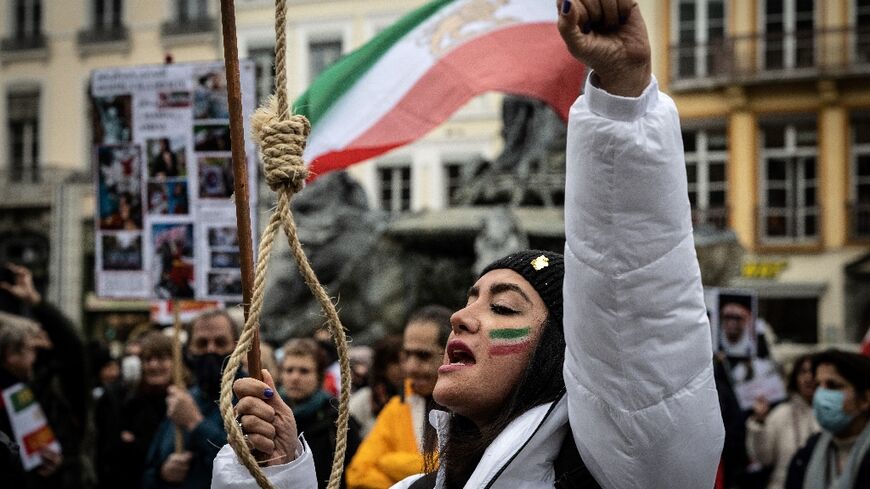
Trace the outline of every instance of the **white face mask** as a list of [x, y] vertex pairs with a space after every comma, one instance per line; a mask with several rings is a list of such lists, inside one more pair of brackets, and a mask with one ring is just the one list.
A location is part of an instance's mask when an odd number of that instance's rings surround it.
[[140, 356], [133, 355], [129, 355], [122, 358], [121, 363], [121, 374], [122, 378], [126, 384], [131, 385], [138, 383], [141, 378], [141, 370], [142, 368]]

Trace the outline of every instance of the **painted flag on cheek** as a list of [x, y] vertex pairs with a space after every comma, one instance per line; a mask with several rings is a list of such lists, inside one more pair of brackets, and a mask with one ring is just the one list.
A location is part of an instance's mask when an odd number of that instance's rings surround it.
[[531, 327], [525, 327], [523, 328], [504, 328], [494, 329], [489, 333], [490, 341], [490, 347], [489, 351], [492, 356], [499, 356], [515, 354], [524, 352], [529, 348]]
[[548, 103], [566, 121], [571, 104], [579, 94], [585, 74], [584, 66], [567, 53], [556, 26], [557, 12], [554, 3], [540, 0], [434, 0], [410, 13], [322, 73], [294, 104], [294, 111], [307, 117], [313, 126], [303, 157], [314, 175], [345, 167], [417, 140], [441, 123], [473, 97], [489, 91], [497, 91], [532, 97]]

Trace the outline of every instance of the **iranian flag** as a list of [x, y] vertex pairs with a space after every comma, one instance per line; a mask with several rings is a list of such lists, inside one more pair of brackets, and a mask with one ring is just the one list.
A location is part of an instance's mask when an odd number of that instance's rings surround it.
[[312, 127], [304, 157], [315, 175], [342, 168], [417, 140], [441, 123], [473, 97], [490, 90], [532, 97], [548, 103], [566, 121], [571, 104], [580, 92], [584, 76], [584, 67], [567, 52], [557, 30], [556, 2], [544, 0], [435, 0], [415, 10], [325, 71], [294, 104], [295, 112], [309, 117]]

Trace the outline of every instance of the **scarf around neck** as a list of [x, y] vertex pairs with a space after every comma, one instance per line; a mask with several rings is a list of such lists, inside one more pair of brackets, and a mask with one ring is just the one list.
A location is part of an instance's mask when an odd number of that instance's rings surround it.
[[833, 481], [833, 485], [828, 484], [828, 465], [830, 451], [833, 443], [833, 435], [827, 431], [823, 431], [812, 453], [806, 472], [803, 489], [853, 489], [863, 459], [870, 448], [870, 425], [861, 432], [853, 447], [841, 474]]

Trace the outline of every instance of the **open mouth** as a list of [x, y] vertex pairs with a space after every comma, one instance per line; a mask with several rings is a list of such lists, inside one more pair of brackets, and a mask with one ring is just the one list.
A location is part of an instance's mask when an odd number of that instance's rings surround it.
[[469, 347], [459, 340], [453, 340], [448, 343], [447, 348], [447, 354], [449, 362], [449, 365], [472, 365], [476, 363], [474, 355]]

